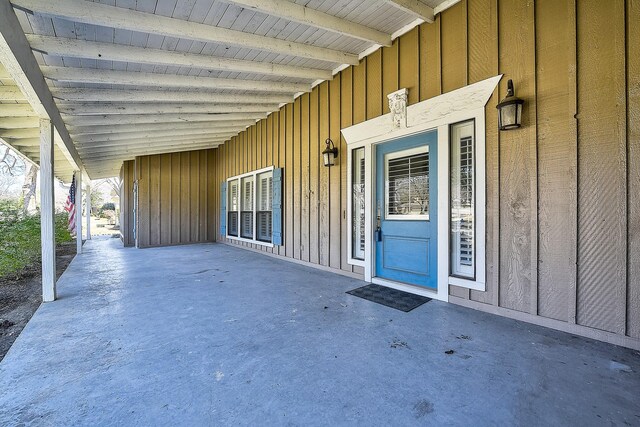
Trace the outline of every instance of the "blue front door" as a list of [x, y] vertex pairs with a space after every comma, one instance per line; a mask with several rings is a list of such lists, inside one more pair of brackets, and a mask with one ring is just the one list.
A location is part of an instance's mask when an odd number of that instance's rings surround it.
[[376, 221], [374, 225], [376, 245], [376, 276], [385, 279], [437, 289], [437, 131], [425, 133], [381, 144], [376, 147]]

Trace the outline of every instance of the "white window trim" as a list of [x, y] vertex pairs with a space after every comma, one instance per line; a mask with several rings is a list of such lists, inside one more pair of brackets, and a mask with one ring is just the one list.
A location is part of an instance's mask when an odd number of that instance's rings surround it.
[[[267, 172], [273, 172], [275, 166], [271, 166], [242, 174], [227, 178], [227, 188], [229, 188], [229, 183], [232, 181], [238, 181], [239, 195], [238, 228], [238, 237], [229, 235], [227, 226], [226, 231], [226, 238], [230, 240], [255, 244], [271, 248], [275, 247], [273, 243], [261, 241], [256, 239], [249, 239], [240, 237], [241, 234], [240, 213], [242, 209], [241, 201], [240, 197], [242, 188], [241, 183], [243, 178], [252, 177], [254, 182], [253, 201], [253, 209], [254, 214], [253, 227], [253, 236], [256, 237], [256, 222], [255, 215], [257, 204], [257, 193], [256, 189], [257, 175]], [[226, 204], [227, 208], [225, 214], [226, 216], [229, 211], [228, 208], [228, 198]]]
[[[449, 301], [449, 284], [477, 290], [484, 291], [486, 273], [485, 228], [486, 224], [485, 106], [503, 75], [499, 75], [427, 100], [408, 106], [406, 113], [406, 126], [394, 127], [393, 114], [389, 113], [341, 130], [348, 147], [347, 177], [348, 183], [347, 223], [348, 231], [348, 264], [364, 266], [366, 281], [384, 282], [374, 277], [375, 267], [375, 252], [373, 234], [373, 220], [375, 216], [375, 196], [373, 187], [374, 177], [373, 156], [375, 152], [375, 145], [400, 138], [433, 130], [438, 131], [438, 220], [438, 285], [437, 292], [430, 292], [421, 287], [395, 283], [394, 287], [420, 294], [426, 294], [440, 300]], [[476, 210], [476, 234], [477, 238], [476, 271], [475, 281], [449, 276], [449, 168], [450, 125], [467, 120], [475, 120]], [[351, 190], [352, 160], [352, 149], [365, 147], [365, 261], [352, 259], [352, 194]]]

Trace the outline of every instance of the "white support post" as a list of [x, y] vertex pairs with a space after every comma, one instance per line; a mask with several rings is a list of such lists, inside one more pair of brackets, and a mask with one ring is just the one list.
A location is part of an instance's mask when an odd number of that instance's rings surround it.
[[53, 168], [54, 156], [54, 128], [50, 120], [46, 119], [40, 119], [40, 182], [41, 204], [41, 236], [42, 272], [43, 302], [50, 302], [56, 300], [56, 263], [55, 244], [54, 221], [54, 176]]
[[91, 213], [91, 207], [90, 186], [90, 182], [86, 184], [85, 210], [86, 220], [86, 238], [87, 240], [91, 240], [91, 229], [90, 225]]
[[77, 248], [76, 253], [81, 255], [82, 251], [82, 222], [83, 218], [82, 213], [83, 206], [82, 201], [82, 170], [76, 172], [76, 185], [75, 216], [76, 236]]

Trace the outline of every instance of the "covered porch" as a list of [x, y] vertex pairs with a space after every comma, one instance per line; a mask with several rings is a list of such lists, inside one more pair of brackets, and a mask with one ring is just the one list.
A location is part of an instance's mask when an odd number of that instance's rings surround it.
[[58, 303], [42, 305], [0, 365], [0, 423], [4, 425], [134, 425], [281, 424], [334, 425], [338, 424], [529, 425], [634, 425], [640, 423], [639, 382], [640, 360], [636, 351], [434, 300], [406, 313], [345, 294], [365, 282], [227, 245], [216, 243], [146, 249], [124, 248], [118, 239], [90, 240], [58, 282]]

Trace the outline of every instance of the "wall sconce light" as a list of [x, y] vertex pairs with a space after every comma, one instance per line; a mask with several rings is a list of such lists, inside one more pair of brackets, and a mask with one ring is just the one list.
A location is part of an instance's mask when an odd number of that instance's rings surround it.
[[335, 165], [335, 160], [338, 156], [338, 149], [334, 145], [333, 141], [328, 137], [325, 142], [326, 146], [325, 150], [322, 153], [324, 162], [324, 166], [329, 167]]
[[499, 130], [511, 130], [521, 127], [522, 113], [522, 108], [524, 101], [514, 95], [513, 81], [509, 78], [507, 88], [507, 95], [496, 107], [498, 110]]

